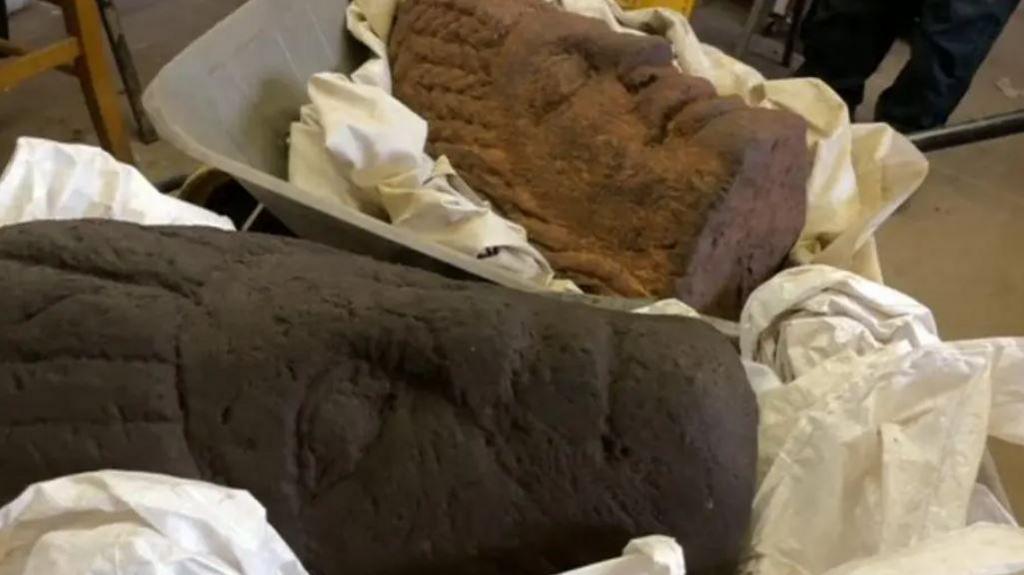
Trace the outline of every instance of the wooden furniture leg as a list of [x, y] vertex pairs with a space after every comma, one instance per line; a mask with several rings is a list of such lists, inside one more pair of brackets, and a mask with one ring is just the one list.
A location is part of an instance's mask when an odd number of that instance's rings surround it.
[[113, 0], [96, 0], [100, 8], [100, 14], [107, 34], [117, 67], [123, 83], [126, 98], [129, 104], [136, 125], [139, 138], [142, 143], [149, 144], [158, 140], [158, 136], [143, 107], [141, 100], [142, 88], [135, 65], [122, 28], [119, 14]]
[[61, 2], [68, 32], [78, 40], [81, 54], [74, 64], [93, 123], [103, 147], [119, 160], [126, 163], [133, 163], [133, 155], [120, 110], [118, 96], [115, 90], [110, 69], [105, 52], [103, 31], [99, 11], [95, 0], [65, 0]]
[[[13, 88], [22, 82], [46, 71], [54, 69], [79, 57], [80, 52], [77, 40], [69, 38], [33, 52], [28, 52], [23, 55], [8, 61], [0, 61], [0, 92]], [[8, 53], [8, 46], [4, 43], [0, 41], [0, 54]], [[10, 51], [16, 56], [17, 47]]]
[[[7, 40], [0, 38], [0, 58], [16, 56], [27, 56], [31, 53], [26, 49]], [[76, 71], [72, 65], [68, 64], [62, 64], [55, 69], [71, 76], [77, 77]], [[70, 39], [75, 48], [74, 57], [78, 56], [78, 43], [74, 39]]]

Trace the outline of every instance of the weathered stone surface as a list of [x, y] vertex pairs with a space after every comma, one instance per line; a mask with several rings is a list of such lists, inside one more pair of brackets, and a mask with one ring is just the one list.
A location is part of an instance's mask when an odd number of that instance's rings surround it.
[[293, 240], [199, 229], [145, 228], [110, 222], [45, 223], [0, 229], [0, 453], [0, 505], [32, 482], [88, 470], [116, 468], [173, 474], [248, 489], [268, 508], [270, 519], [314, 574], [547, 574], [617, 555], [630, 537], [659, 533], [675, 536], [685, 546], [690, 573], [727, 572], [736, 564], [749, 519], [756, 454], [756, 405], [734, 349], [701, 321], [620, 314], [480, 284], [458, 282]]
[[653, 37], [615, 33], [599, 20], [566, 13], [538, 0], [407, 0], [401, 4], [390, 39], [395, 95], [430, 122], [429, 152], [447, 157], [475, 191], [489, 198], [502, 214], [523, 226], [556, 269], [591, 292], [634, 297], [679, 297], [704, 312], [735, 318], [749, 293], [779, 269], [805, 224], [808, 158], [805, 121], [788, 112], [749, 108], [736, 98], [719, 98], [708, 81], [683, 74], [674, 67], [671, 45]]

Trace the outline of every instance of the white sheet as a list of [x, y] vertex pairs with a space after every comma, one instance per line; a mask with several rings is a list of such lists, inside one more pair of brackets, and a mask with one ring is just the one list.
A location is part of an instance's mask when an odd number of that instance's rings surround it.
[[[940, 340], [930, 311], [909, 297], [844, 271], [824, 266], [808, 266], [781, 273], [753, 294], [741, 318], [741, 350], [761, 406], [758, 482], [748, 572], [763, 575], [842, 573], [1001, 573], [1024, 558], [1024, 533], [1014, 528], [1011, 514], [976, 481], [988, 435], [1024, 444], [1024, 339], [995, 339], [947, 343]], [[963, 531], [968, 524], [981, 520], [1012, 524], [1007, 529]], [[1013, 547], [995, 552], [994, 540]], [[905, 565], [921, 566], [921, 571], [906, 570]]]
[[[528, 242], [525, 229], [499, 216], [462, 181], [445, 157], [434, 160], [425, 154], [427, 123], [375, 83], [352, 82], [340, 74], [316, 74], [309, 82], [309, 93], [312, 103], [301, 110], [301, 121], [292, 125], [289, 161], [289, 172], [292, 183], [309, 193], [390, 221], [392, 225], [413, 231], [422, 237], [488, 262], [511, 274], [542, 285], [549, 285], [553, 279], [552, 269], [541, 254]], [[362, 68], [363, 75], [368, 77], [373, 65]]]
[[931, 311], [915, 300], [897, 291], [865, 279], [855, 274], [823, 266], [804, 266], [782, 272], [752, 294], [741, 316], [740, 345], [744, 358], [766, 365], [784, 382], [789, 382], [809, 372], [823, 362], [839, 354], [850, 353], [860, 356], [897, 342], [902, 342], [916, 347], [940, 341]]
[[306, 575], [306, 570], [267, 521], [265, 509], [247, 492], [161, 475], [116, 471], [105, 471], [70, 476], [32, 485], [0, 511], [0, 575], [48, 575], [65, 574], [96, 575]]
[[[0, 509], [0, 575], [143, 575], [306, 575], [306, 571], [288, 546], [268, 523], [265, 510], [248, 492], [164, 475], [108, 470], [64, 477], [31, 485], [18, 498]], [[620, 557], [567, 572], [562, 575], [686, 575], [684, 552], [671, 537], [651, 536], [629, 541]]]
[[982, 524], [950, 532], [921, 543], [873, 558], [853, 562], [828, 571], [826, 575], [909, 575], [913, 574], [942, 575], [1013, 575], [1024, 572], [1024, 534], [1021, 530], [1004, 526]]
[[651, 536], [632, 540], [625, 548], [621, 557], [565, 572], [560, 575], [686, 575], [686, 569], [683, 551], [674, 539], [663, 536]]
[[86, 145], [64, 144], [42, 139], [22, 137], [18, 139], [14, 154], [0, 178], [0, 226], [39, 220], [54, 219], [60, 220], [88, 218], [112, 219], [147, 225], [201, 225], [234, 231], [232, 221], [208, 210], [160, 193], [132, 166], [120, 163], [101, 149]]

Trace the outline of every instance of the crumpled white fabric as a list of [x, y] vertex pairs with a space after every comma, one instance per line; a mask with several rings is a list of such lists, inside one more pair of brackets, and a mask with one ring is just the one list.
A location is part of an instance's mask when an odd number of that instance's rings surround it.
[[1010, 510], [1005, 507], [1003, 502], [985, 485], [977, 483], [973, 489], [968, 507], [967, 525], [972, 525], [980, 523], [984, 523], [1015, 527], [1019, 527], [1019, 523]]
[[[988, 436], [1024, 445], [1024, 339], [1008, 338], [942, 343], [929, 310], [907, 296], [844, 271], [824, 266], [808, 266], [781, 273], [752, 294], [741, 318], [741, 352], [760, 405], [758, 488], [754, 506], [751, 547], [745, 572], [761, 575], [932, 573], [1009, 573], [1020, 564], [1024, 532], [1013, 526], [1012, 516], [976, 479]], [[995, 529], [967, 525], [980, 521], [1000, 521], [1009, 525]]]
[[267, 521], [265, 510], [248, 492], [161, 475], [118, 471], [104, 471], [64, 477], [30, 486], [19, 497], [0, 510], [0, 575], [49, 575], [62, 574], [101, 575], [306, 575], [306, 570]]
[[995, 525], [977, 524], [967, 528], [947, 533], [924, 542], [890, 553], [850, 563], [828, 571], [826, 575], [902, 575], [906, 574], [949, 575], [1012, 575], [1024, 572], [1024, 533], [1019, 529]]
[[[312, 77], [308, 87], [311, 104], [303, 107], [299, 122], [292, 125], [289, 172], [292, 183], [312, 194], [390, 221], [392, 225], [413, 231], [422, 237], [491, 263], [516, 276], [544, 285], [553, 279], [552, 270], [543, 257], [527, 240], [525, 230], [495, 213], [486, 202], [477, 197], [457, 175], [445, 156], [433, 161], [424, 151], [427, 137], [427, 123], [375, 83], [353, 82], [341, 74], [321, 73]], [[372, 66], [362, 68], [363, 76]]]
[[203, 208], [160, 193], [132, 166], [120, 163], [103, 150], [91, 146], [59, 143], [42, 139], [23, 137], [18, 139], [14, 154], [0, 178], [0, 226], [39, 220], [95, 218], [120, 220], [145, 225], [202, 225], [228, 230], [235, 230], [232, 221]]
[[[651, 563], [651, 567], [649, 571], [650, 575], [685, 575], [686, 570], [683, 550], [673, 538], [662, 536], [649, 536], [649, 537], [632, 540], [625, 548], [623, 553], [625, 557], [638, 556], [643, 557]], [[643, 575], [643, 571], [629, 571], [636, 575]]]
[[625, 548], [621, 557], [562, 573], [561, 575], [685, 575], [686, 571], [684, 554], [682, 549], [674, 539], [670, 537], [655, 535], [632, 540]]
[[701, 315], [696, 310], [677, 299], [666, 299], [632, 310], [632, 313], [648, 315], [669, 315], [694, 318], [701, 318]]
[[[318, 74], [310, 84], [311, 100], [292, 130], [290, 177], [297, 186], [315, 195], [336, 197], [339, 202], [375, 215], [395, 214], [374, 195], [402, 191], [401, 214], [419, 224], [415, 229], [425, 236], [475, 257], [486, 255], [506, 271], [552, 288], [550, 266], [528, 244], [521, 228], [501, 218], [485, 214], [490, 209], [452, 173], [428, 185], [433, 161], [423, 153], [425, 122], [391, 96], [391, 82], [386, 46], [398, 0], [355, 0], [348, 5], [348, 30], [375, 55], [352, 74]], [[550, 0], [566, 10], [601, 19], [622, 32], [644, 31], [663, 36], [673, 44], [680, 69], [709, 79], [721, 95], [739, 95], [750, 105], [794, 111], [808, 120], [814, 163], [808, 184], [808, 222], [791, 255], [800, 263], [823, 263], [853, 271], [870, 278], [882, 278], [872, 233], [921, 184], [927, 172], [927, 161], [905, 138], [883, 124], [850, 125], [845, 104], [827, 85], [812, 79], [767, 80], [754, 69], [709, 46], [700, 43], [683, 15], [668, 9], [625, 11], [613, 0]], [[370, 178], [352, 187], [353, 160], [386, 164], [396, 160], [397, 166], [378, 166], [386, 172], [395, 169], [411, 176], [397, 188], [377, 189], [368, 163], [359, 164]], [[341, 137], [354, 129], [363, 137], [367, 119], [374, 121], [374, 139]], [[377, 122], [393, 121], [402, 125], [388, 129]], [[430, 211], [430, 217], [415, 218], [418, 210]], [[450, 219], [438, 214], [452, 212]], [[446, 226], [447, 218], [458, 224]]]
[[827, 362], [814, 371], [788, 385], [760, 393], [759, 476], [764, 475], [755, 497], [751, 568], [756, 573], [820, 573], [846, 562], [895, 550], [966, 525], [968, 505], [986, 444], [994, 378], [1006, 376], [992, 371], [992, 346], [961, 349], [945, 343], [914, 349], [887, 349], [850, 361]]
[[[84, 575], [306, 575], [306, 570], [274, 529], [268, 524], [265, 510], [248, 492], [164, 475], [109, 470], [69, 476], [31, 485], [17, 498], [0, 510], [0, 575], [49, 575], [74, 573]], [[629, 541], [621, 557], [573, 570], [563, 575], [686, 575], [683, 549], [670, 537], [655, 535]]]
[[784, 271], [754, 291], [745, 306], [740, 319], [740, 347], [744, 358], [770, 367], [784, 383], [805, 374], [823, 362], [840, 353], [853, 353], [859, 356], [886, 346], [895, 341], [907, 342], [915, 347], [940, 341], [931, 310], [902, 293], [849, 272], [823, 266], [804, 266]]
[[[544, 258], [528, 241], [524, 228], [499, 216], [461, 180], [445, 157], [434, 160], [425, 153], [427, 122], [390, 95], [390, 76], [381, 72], [384, 57], [372, 60], [355, 72], [351, 79], [342, 74], [322, 73], [314, 75], [308, 86], [311, 103], [301, 110], [300, 121], [292, 124], [289, 160], [289, 179], [299, 188], [323, 198], [391, 222], [394, 226], [409, 229], [424, 238], [487, 261], [512, 274], [546, 286], [553, 280], [553, 272]], [[384, 55], [384, 44], [368, 35], [358, 35], [380, 54]]]

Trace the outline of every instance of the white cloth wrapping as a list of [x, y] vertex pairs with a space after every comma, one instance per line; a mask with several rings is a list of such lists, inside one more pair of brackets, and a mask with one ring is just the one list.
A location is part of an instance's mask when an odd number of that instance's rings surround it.
[[[0, 575], [283, 575], [306, 575], [306, 571], [285, 542], [268, 523], [265, 510], [248, 492], [157, 474], [117, 471], [101, 471], [63, 477], [29, 486], [18, 498], [0, 509]], [[671, 537], [651, 536], [630, 541], [620, 557], [574, 570], [564, 575], [686, 575], [683, 550]]]
[[102, 150], [91, 146], [59, 143], [47, 140], [23, 137], [18, 139], [14, 154], [0, 178], [0, 226], [39, 220], [56, 219], [60, 220], [90, 218], [112, 219], [146, 225], [201, 225], [234, 231], [231, 220], [200, 207], [160, 193], [134, 167], [119, 162]]
[[[506, 271], [556, 290], [549, 265], [528, 243], [522, 228], [497, 216], [454, 173], [444, 158], [438, 158], [444, 177], [437, 178], [433, 160], [424, 153], [426, 126], [424, 121], [390, 95], [392, 84], [386, 42], [399, 0], [354, 0], [348, 7], [348, 30], [372, 51], [373, 57], [349, 76], [335, 73], [317, 74], [310, 82], [311, 101], [291, 130], [290, 180], [308, 193], [327, 197], [414, 230], [426, 237], [477, 258], [483, 255]], [[663, 8], [624, 12], [614, 0], [552, 0], [566, 10], [602, 19], [623, 32], [635, 32], [641, 28], [671, 41], [681, 70], [709, 79], [721, 95], [739, 95], [750, 105], [794, 111], [808, 120], [814, 164], [808, 184], [808, 222], [792, 254], [799, 263], [817, 262], [848, 269], [874, 279], [881, 278], [873, 237], [874, 230], [921, 184], [927, 172], [927, 161], [907, 140], [883, 124], [850, 125], [845, 104], [824, 83], [809, 79], [767, 81], [755, 70], [712, 47], [700, 44], [683, 15]]]
[[685, 561], [682, 549], [673, 538], [662, 536], [649, 536], [633, 540], [626, 546], [621, 557], [565, 572], [560, 575], [686, 575]]
[[[427, 123], [377, 85], [350, 81], [340, 74], [317, 74], [309, 81], [309, 93], [312, 103], [301, 110], [301, 121], [292, 126], [289, 171], [291, 181], [300, 188], [327, 200], [389, 220], [394, 226], [411, 230], [423, 237], [477, 258], [484, 259], [514, 275], [545, 285], [554, 278], [551, 269], [538, 251], [529, 244], [522, 228], [498, 216], [488, 205], [473, 194], [444, 157], [434, 161], [424, 153], [427, 135]], [[372, 65], [361, 69], [367, 77]]]
[[897, 291], [847, 272], [822, 266], [805, 266], [785, 271], [755, 291], [744, 308], [740, 324], [740, 345], [744, 358], [767, 366], [786, 383], [806, 374], [822, 362], [842, 353], [853, 353], [859, 356], [884, 347], [897, 340], [917, 346], [940, 342], [931, 311], [915, 300]]
[[117, 471], [106, 471], [69, 476], [33, 485], [0, 511], [0, 575], [303, 575], [307, 573], [290, 549], [267, 522], [265, 510], [248, 492], [160, 475]]
[[974, 486], [968, 506], [967, 526], [979, 523], [987, 523], [1015, 527], [1020, 525], [1010, 510], [1005, 507], [1003, 502], [986, 486], [979, 483]]
[[1014, 575], [1024, 571], [1024, 537], [1019, 529], [1003, 526], [979, 524], [941, 535], [918, 544], [886, 554], [853, 562], [828, 571], [827, 575]]
[[[932, 573], [1011, 573], [1024, 562], [1024, 531], [1014, 528], [1012, 517], [976, 480], [988, 436], [1024, 444], [1024, 339], [995, 339], [947, 343], [940, 341], [931, 312], [911, 298], [847, 272], [824, 266], [806, 266], [781, 273], [753, 293], [740, 320], [741, 351], [761, 409], [758, 471], [759, 485], [754, 506], [751, 551], [746, 571], [760, 575]], [[978, 521], [998, 521], [1012, 525], [999, 528], [966, 525]]]

